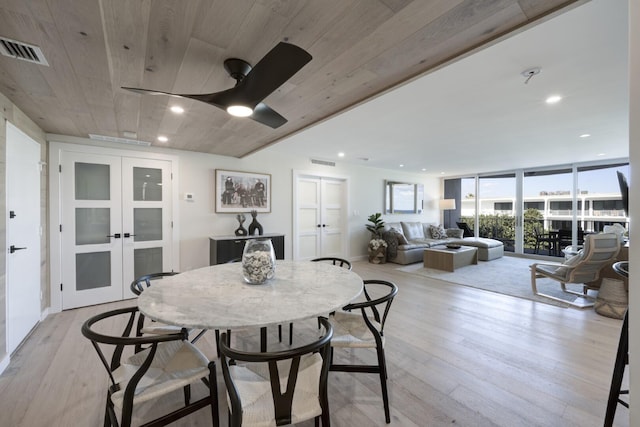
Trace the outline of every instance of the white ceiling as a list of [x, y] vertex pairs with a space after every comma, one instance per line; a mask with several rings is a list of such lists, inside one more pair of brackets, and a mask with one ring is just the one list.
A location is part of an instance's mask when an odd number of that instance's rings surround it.
[[[335, 162], [422, 173], [432, 176], [450, 176], [628, 157], [628, 2], [624, 0], [593, 0], [481, 51], [415, 80], [267, 148]], [[540, 67], [542, 71], [526, 84], [521, 72], [532, 67]], [[563, 101], [553, 105], [546, 104], [544, 99], [553, 94], [563, 95]], [[589, 138], [579, 138], [584, 133], [591, 134]], [[343, 159], [338, 157], [338, 152], [345, 152]]]

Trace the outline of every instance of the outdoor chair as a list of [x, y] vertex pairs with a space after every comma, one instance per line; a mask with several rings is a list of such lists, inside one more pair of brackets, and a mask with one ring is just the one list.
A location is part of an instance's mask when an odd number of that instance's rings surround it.
[[[531, 276], [531, 286], [534, 294], [572, 305], [581, 308], [592, 307], [595, 301], [594, 297], [587, 294], [589, 289], [588, 283], [596, 281], [599, 277], [601, 269], [615, 261], [620, 248], [619, 238], [614, 234], [602, 233], [586, 235], [584, 241], [584, 248], [576, 255], [561, 263], [535, 263], [530, 266]], [[559, 282], [563, 292], [573, 294], [581, 297], [572, 302], [538, 291], [537, 278], [548, 278]], [[570, 290], [565, 285], [569, 283], [582, 284], [583, 289], [582, 293]]]
[[[331, 360], [330, 371], [369, 373], [379, 373], [383, 402], [386, 423], [390, 423], [390, 415], [388, 394], [386, 382], [388, 378], [384, 348], [384, 327], [392, 302], [398, 291], [397, 286], [391, 282], [380, 280], [364, 280], [364, 289], [363, 294], [367, 301], [350, 303], [341, 310], [336, 312], [330, 316], [329, 320], [334, 328], [334, 336], [331, 342]], [[376, 350], [377, 358], [377, 365], [338, 364], [333, 361], [335, 348], [352, 349], [361, 349], [372, 348]]]
[[549, 234], [542, 231], [538, 225], [534, 225], [533, 230], [534, 232], [534, 236], [536, 240], [534, 253], [538, 254], [541, 247], [544, 249], [545, 244], [546, 245], [548, 254], [552, 254], [555, 248], [556, 239]]
[[[90, 340], [108, 374], [110, 382], [107, 392], [104, 426], [130, 427], [133, 419], [137, 426], [144, 421], [143, 426], [163, 426], [205, 407], [210, 405], [213, 426], [219, 426], [217, 399], [217, 388], [215, 363], [209, 361], [205, 355], [188, 341], [187, 331], [183, 329], [175, 333], [136, 336], [134, 327], [140, 314], [137, 306], [108, 311], [89, 318], [82, 326], [81, 333]], [[192, 385], [200, 385], [201, 381], [206, 385], [207, 395], [196, 401], [191, 401]], [[106, 332], [115, 328], [121, 332], [113, 334]], [[113, 325], [124, 325], [122, 330]], [[158, 417], [155, 411], [163, 413]], [[112, 355], [109, 363], [107, 356]], [[155, 418], [150, 422], [147, 418]]]
[[456, 223], [458, 227], [459, 228], [463, 230], [463, 237], [474, 237], [474, 233], [469, 227], [467, 223], [463, 222], [456, 222]]
[[273, 352], [250, 352], [231, 349], [224, 332], [220, 344], [221, 354], [222, 372], [228, 393], [227, 400], [229, 411], [229, 427], [250, 426], [279, 426], [299, 423], [305, 420], [314, 419], [317, 427], [321, 418], [323, 427], [330, 427], [329, 405], [327, 389], [331, 339], [333, 334], [332, 327], [326, 318], [319, 318], [325, 329], [324, 334], [316, 341], [301, 347]]

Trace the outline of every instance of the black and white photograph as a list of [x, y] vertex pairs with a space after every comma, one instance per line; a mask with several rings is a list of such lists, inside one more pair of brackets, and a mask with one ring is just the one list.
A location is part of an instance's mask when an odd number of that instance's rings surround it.
[[245, 172], [224, 170], [216, 169], [216, 212], [221, 213], [230, 213], [249, 212], [254, 210], [260, 213], [271, 212], [271, 175], [249, 172]]

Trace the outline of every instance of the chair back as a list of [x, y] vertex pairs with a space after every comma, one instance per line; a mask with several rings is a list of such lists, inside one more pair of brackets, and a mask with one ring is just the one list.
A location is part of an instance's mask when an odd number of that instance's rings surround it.
[[[215, 364], [186, 340], [188, 336], [186, 329], [179, 330], [175, 333], [134, 336], [134, 326], [137, 322], [136, 317], [140, 314], [137, 306], [108, 311], [94, 316], [84, 322], [81, 329], [82, 334], [90, 340], [109, 376], [110, 384], [107, 394], [105, 425], [116, 425], [127, 427], [131, 425], [135, 405], [155, 400], [164, 395], [177, 390], [185, 390], [185, 406], [145, 425], [165, 425], [167, 420], [174, 420], [217, 401], [217, 391], [215, 379]], [[197, 401], [187, 399], [186, 389], [190, 384], [205, 379], [210, 387], [210, 395]], [[212, 406], [214, 425], [217, 425], [217, 406]], [[124, 324], [121, 333], [111, 334], [104, 332], [116, 329]], [[120, 409], [121, 419], [118, 423], [115, 407]], [[112, 354], [109, 361], [108, 354]]]
[[313, 262], [327, 262], [337, 266], [346, 268], [351, 271], [352, 269], [352, 264], [347, 260], [341, 258], [333, 257], [319, 257], [321, 258], [317, 258], [310, 260]]
[[[362, 314], [365, 323], [376, 339], [377, 345], [380, 339], [384, 334], [384, 326], [392, 303], [394, 298], [398, 292], [398, 288], [394, 283], [382, 280], [373, 279], [363, 281], [364, 286], [363, 291], [366, 301], [362, 302], [351, 303], [344, 307], [343, 310], [350, 311], [360, 310]], [[382, 286], [390, 288], [385, 295], [374, 299], [371, 295], [374, 287]], [[370, 319], [374, 319], [379, 326], [377, 328]]]
[[144, 291], [144, 289], [150, 286], [152, 281], [155, 280], [162, 279], [163, 277], [176, 275], [179, 272], [161, 272], [159, 273], [154, 273], [141, 276], [137, 278], [130, 284], [130, 288], [133, 293], [138, 296]]
[[474, 234], [472, 230], [471, 230], [466, 222], [456, 222], [457, 227], [463, 230], [463, 237], [474, 237]]
[[[230, 407], [230, 426], [243, 426], [243, 415], [255, 422], [261, 421], [261, 425], [267, 425], [271, 419], [279, 426], [299, 422], [303, 419], [297, 419], [296, 406], [301, 400], [294, 401], [295, 388], [303, 386], [305, 391], [313, 390], [315, 396], [304, 399], [303, 405], [319, 403], [321, 409], [314, 416], [328, 417], [328, 404], [327, 385], [330, 357], [330, 343], [334, 330], [326, 318], [320, 317], [320, 322], [325, 332], [318, 340], [300, 347], [281, 351], [269, 352], [250, 352], [233, 349], [227, 344], [227, 333], [222, 333], [220, 341], [220, 353], [223, 377], [227, 388]], [[265, 420], [256, 420], [256, 413], [252, 413], [250, 417], [243, 410], [243, 398], [246, 404], [255, 407], [257, 387], [265, 387], [264, 382], [268, 382], [271, 392], [273, 412], [269, 410], [257, 411]], [[310, 368], [309, 361], [314, 361]], [[316, 360], [319, 356], [322, 360]], [[265, 379], [260, 381], [255, 379]]]
[[616, 235], [611, 233], [587, 234], [584, 239], [584, 247], [581, 253], [567, 260], [563, 263], [563, 268], [566, 268], [566, 277], [568, 283], [587, 283], [598, 279], [600, 271], [604, 266], [615, 261], [620, 250], [620, 242]]

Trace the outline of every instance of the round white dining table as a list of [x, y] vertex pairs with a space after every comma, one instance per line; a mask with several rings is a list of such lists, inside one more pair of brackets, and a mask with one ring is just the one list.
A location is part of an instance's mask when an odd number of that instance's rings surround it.
[[194, 329], [238, 329], [250, 327], [265, 327], [325, 315], [342, 307], [352, 301], [363, 291], [363, 279], [354, 272], [328, 263], [318, 262], [281, 260], [276, 263], [275, 277], [260, 285], [247, 284], [243, 279], [241, 263], [220, 264], [188, 271], [156, 281], [138, 297], [138, 305], [141, 312], [153, 320]]

